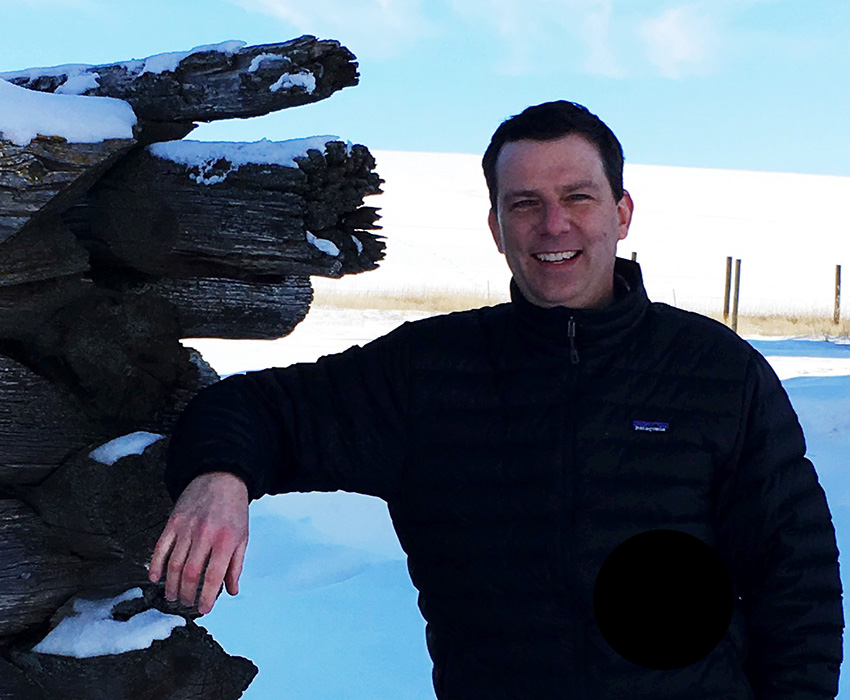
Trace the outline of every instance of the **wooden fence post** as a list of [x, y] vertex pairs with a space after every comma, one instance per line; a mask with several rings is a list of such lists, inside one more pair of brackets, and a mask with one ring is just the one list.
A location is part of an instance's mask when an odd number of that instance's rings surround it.
[[834, 324], [839, 324], [840, 318], [840, 307], [841, 285], [841, 265], [836, 265], [835, 280], [835, 292], [834, 315]]
[[734, 293], [732, 313], [732, 330], [737, 333], [738, 321], [740, 286], [741, 270], [741, 260], [736, 258], [735, 265], [735, 270]]
[[726, 271], [725, 288], [723, 312], [723, 319], [724, 323], [728, 323], [730, 304], [730, 294], [732, 270], [732, 257], [727, 255], [726, 262]]

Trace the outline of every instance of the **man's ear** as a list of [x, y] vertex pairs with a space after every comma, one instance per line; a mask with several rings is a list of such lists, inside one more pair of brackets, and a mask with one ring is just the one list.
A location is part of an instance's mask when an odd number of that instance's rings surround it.
[[621, 240], [625, 239], [628, 233], [634, 209], [634, 204], [629, 192], [624, 190], [623, 196], [617, 205], [619, 223], [619, 227], [618, 239]]
[[500, 253], [504, 254], [504, 250], [502, 244], [502, 239], [500, 227], [495, 209], [491, 208], [488, 217], [488, 224], [495, 243]]

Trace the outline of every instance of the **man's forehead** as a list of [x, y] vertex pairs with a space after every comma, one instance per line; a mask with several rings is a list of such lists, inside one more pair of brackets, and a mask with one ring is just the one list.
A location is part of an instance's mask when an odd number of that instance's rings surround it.
[[532, 178], [559, 177], [561, 185], [571, 185], [579, 181], [595, 181], [601, 179], [604, 183], [604, 167], [601, 156], [596, 146], [582, 135], [572, 134], [561, 138], [542, 141], [526, 139], [508, 142], [501, 149], [496, 165], [499, 183], [507, 189], [514, 186], [513, 180], [523, 181]]

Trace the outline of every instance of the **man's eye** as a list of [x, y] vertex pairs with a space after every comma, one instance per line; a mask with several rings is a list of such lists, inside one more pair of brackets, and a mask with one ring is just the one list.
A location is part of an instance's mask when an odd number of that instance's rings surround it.
[[584, 201], [592, 199], [590, 194], [584, 193], [579, 192], [577, 193], [573, 193], [569, 195], [568, 200], [571, 201]]
[[536, 200], [526, 199], [514, 201], [511, 205], [511, 209], [525, 209], [530, 208], [536, 205]]

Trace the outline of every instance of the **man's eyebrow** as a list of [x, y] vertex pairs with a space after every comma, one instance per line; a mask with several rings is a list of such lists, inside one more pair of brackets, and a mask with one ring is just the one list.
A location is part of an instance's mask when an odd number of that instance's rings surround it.
[[[585, 189], [597, 189], [601, 186], [593, 179], [586, 179], [559, 186], [558, 189], [563, 193], [569, 193]], [[504, 199], [509, 199], [523, 197], [534, 197], [539, 195], [539, 191], [534, 189], [519, 189], [515, 190], [508, 190], [503, 195]]]
[[529, 189], [524, 189], [522, 190], [509, 190], [504, 193], [504, 198], [507, 199], [521, 197], [532, 197], [540, 195], [537, 190]]
[[565, 185], [563, 185], [560, 189], [565, 192], [572, 192], [583, 189], [591, 189], [600, 187], [593, 179], [586, 179]]

